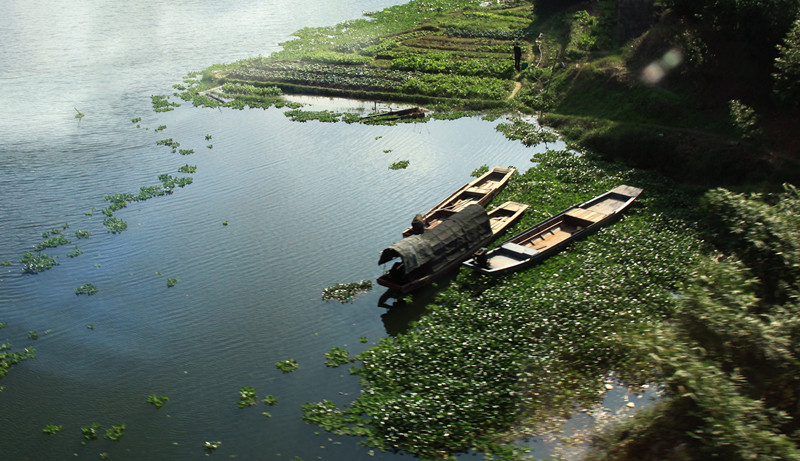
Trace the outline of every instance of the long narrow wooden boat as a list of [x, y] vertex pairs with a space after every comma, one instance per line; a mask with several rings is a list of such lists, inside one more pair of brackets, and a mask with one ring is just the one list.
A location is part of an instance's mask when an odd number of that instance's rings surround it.
[[424, 118], [426, 115], [426, 111], [419, 107], [405, 108], [407, 109], [390, 110], [380, 113], [368, 115], [360, 118], [363, 120], [377, 119], [386, 120], [394, 120], [414, 118]]
[[483, 274], [496, 274], [526, 268], [562, 250], [573, 241], [593, 232], [614, 220], [638, 197], [642, 189], [626, 185], [622, 185], [588, 201], [564, 211], [514, 236], [488, 252], [481, 250], [471, 259], [462, 264]]
[[[447, 212], [457, 212], [472, 204], [478, 204], [485, 207], [506, 184], [515, 171], [515, 168], [494, 167], [486, 173], [461, 187], [436, 205], [423, 215], [422, 214], [421, 220], [425, 228], [429, 227], [435, 213], [440, 210]], [[411, 226], [403, 232], [403, 236], [406, 237], [415, 233]]]
[[528, 206], [514, 202], [507, 202], [488, 213], [481, 205], [472, 204], [442, 220], [435, 226], [421, 234], [411, 235], [383, 250], [378, 263], [383, 264], [399, 258], [388, 271], [377, 279], [377, 283], [402, 293], [408, 293], [436, 281], [459, 266], [476, 251], [490, 242], [519, 218]]

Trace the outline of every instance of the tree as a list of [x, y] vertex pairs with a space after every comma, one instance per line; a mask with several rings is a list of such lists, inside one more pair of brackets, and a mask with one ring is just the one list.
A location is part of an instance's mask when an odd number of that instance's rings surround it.
[[793, 105], [796, 109], [800, 104], [800, 17], [794, 21], [793, 26], [784, 39], [782, 44], [777, 45], [778, 52], [778, 56], [775, 60], [775, 64], [776, 72], [772, 74], [774, 79], [774, 91], [777, 96], [778, 100], [788, 105]]

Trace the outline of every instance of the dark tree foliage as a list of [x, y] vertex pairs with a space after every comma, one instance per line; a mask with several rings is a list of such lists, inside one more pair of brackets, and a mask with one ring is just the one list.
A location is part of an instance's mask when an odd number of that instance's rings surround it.
[[800, 107], [800, 17], [794, 23], [791, 29], [784, 39], [782, 44], [777, 45], [778, 52], [778, 56], [775, 60], [775, 67], [777, 72], [772, 75], [775, 81], [775, 92], [779, 100], [795, 108]]
[[693, 23], [705, 25], [725, 39], [736, 37], [745, 39], [759, 45], [775, 44], [782, 39], [800, 8], [800, 4], [795, 0], [664, 0], [664, 5], [671, 8], [680, 16]]
[[771, 196], [737, 194], [720, 188], [707, 194], [705, 207], [717, 230], [716, 237], [724, 253], [699, 265], [671, 322], [655, 329], [649, 343], [643, 347], [643, 361], [655, 366], [667, 395], [654, 411], [640, 417], [606, 444], [603, 459], [652, 459], [799, 460], [800, 456], [800, 334], [800, 286], [800, 195], [794, 187], [787, 185], [783, 194]]

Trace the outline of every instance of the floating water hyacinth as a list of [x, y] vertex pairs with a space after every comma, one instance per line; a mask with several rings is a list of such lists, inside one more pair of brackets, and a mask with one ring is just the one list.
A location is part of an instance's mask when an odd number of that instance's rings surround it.
[[90, 296], [95, 294], [99, 291], [98, 290], [93, 284], [90, 283], [82, 285], [75, 290], [76, 295], [78, 295], [85, 294]]
[[284, 373], [289, 373], [294, 371], [300, 367], [296, 359], [289, 358], [285, 360], [276, 363], [276, 367]]
[[151, 394], [147, 397], [146, 402], [152, 404], [156, 409], [160, 409], [165, 402], [169, 401], [169, 397], [165, 395], [160, 397], [155, 394]]
[[41, 431], [44, 433], [50, 435], [60, 432], [64, 429], [62, 425], [53, 425], [49, 424], [45, 426], [45, 428]]
[[333, 285], [324, 289], [322, 293], [322, 299], [326, 301], [336, 300], [342, 303], [352, 302], [354, 297], [359, 293], [372, 289], [373, 283], [368, 280], [362, 280], [362, 281], [350, 283]]
[[408, 167], [410, 163], [409, 160], [403, 160], [390, 164], [389, 169], [395, 170], [404, 169]]
[[126, 429], [126, 425], [122, 423], [121, 424], [115, 425], [106, 430], [103, 438], [114, 441], [117, 441], [123, 436]]
[[336, 367], [350, 363], [356, 360], [355, 358], [351, 357], [346, 349], [336, 346], [332, 346], [330, 351], [325, 353], [326, 361], [326, 366], [331, 367]]
[[53, 258], [44, 253], [34, 254], [26, 251], [20, 261], [23, 264], [22, 273], [34, 274], [51, 268], [59, 263]]
[[257, 401], [257, 396], [255, 391], [253, 387], [249, 386], [245, 386], [240, 389], [239, 393], [239, 397], [238, 404], [239, 408], [256, 405]]
[[100, 428], [100, 424], [94, 423], [87, 426], [81, 426], [81, 432], [85, 440], [96, 440], [98, 437], [98, 432]]

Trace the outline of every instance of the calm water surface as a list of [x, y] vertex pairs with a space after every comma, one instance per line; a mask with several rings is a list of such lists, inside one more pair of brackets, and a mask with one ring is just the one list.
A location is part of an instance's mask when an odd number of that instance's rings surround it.
[[[4, 109], [0, 122], [0, 259], [15, 262], [0, 271], [0, 342], [12, 343], [14, 350], [35, 346], [36, 358], [15, 366], [0, 383], [0, 458], [11, 460], [95, 459], [104, 451], [114, 460], [199, 459], [206, 439], [223, 442], [214, 456], [241, 459], [393, 459], [403, 454], [372, 453], [355, 439], [335, 437], [301, 421], [301, 404], [327, 398], [343, 405], [360, 392], [358, 381], [343, 368], [325, 368], [324, 355], [334, 344], [357, 354], [383, 337], [403, 330], [408, 320], [420, 314], [424, 296], [405, 312], [390, 312], [379, 306], [380, 286], [345, 305], [320, 301], [321, 290], [330, 285], [374, 278], [382, 272], [376, 261], [380, 250], [397, 239], [414, 214], [423, 211], [470, 179], [469, 173], [483, 164], [527, 168], [533, 152], [493, 131], [495, 124], [475, 118], [391, 127], [289, 122], [281, 110], [208, 110], [183, 106], [169, 113], [152, 113], [150, 95], [169, 94], [185, 74], [211, 65], [271, 53], [301, 27], [330, 25], [401, 2], [389, 0], [334, 1], [324, 0], [214, 2], [198, 0], [125, 2], [96, 0], [82, 2], [10, 0], [0, 16], [0, 104]], [[103, 196], [160, 183], [156, 177], [188, 163], [197, 167], [193, 183], [169, 196], [132, 204], [114, 215], [128, 222], [128, 230], [117, 236], [107, 233], [102, 223]], [[21, 275], [20, 256], [42, 240], [42, 233], [66, 225], [72, 244], [45, 251], [62, 264], [38, 275]], [[100, 439], [83, 444], [79, 427], [96, 422], [106, 428], [123, 422], [128, 428], [119, 443]], [[272, 393], [279, 405], [237, 409], [238, 389], [253, 385], [260, 399]], [[181, 157], [155, 141], [170, 137], [195, 154]], [[301, 369], [285, 376], [273, 365], [289, 356], [298, 360]], [[159, 411], [144, 401], [152, 393], [169, 396], [169, 402]], [[75, 288], [89, 282], [99, 288], [96, 296], [75, 296]], [[64, 425], [62, 432], [48, 437], [40, 432], [46, 424]], [[409, 169], [392, 172], [387, 165], [409, 159]], [[78, 228], [94, 234], [86, 240], [73, 238]], [[75, 259], [65, 256], [77, 246], [84, 253]], [[168, 278], [179, 279], [173, 289], [165, 286]], [[80, 120], [74, 118], [76, 108], [87, 115]], [[39, 340], [29, 339], [28, 331], [39, 332]]]

